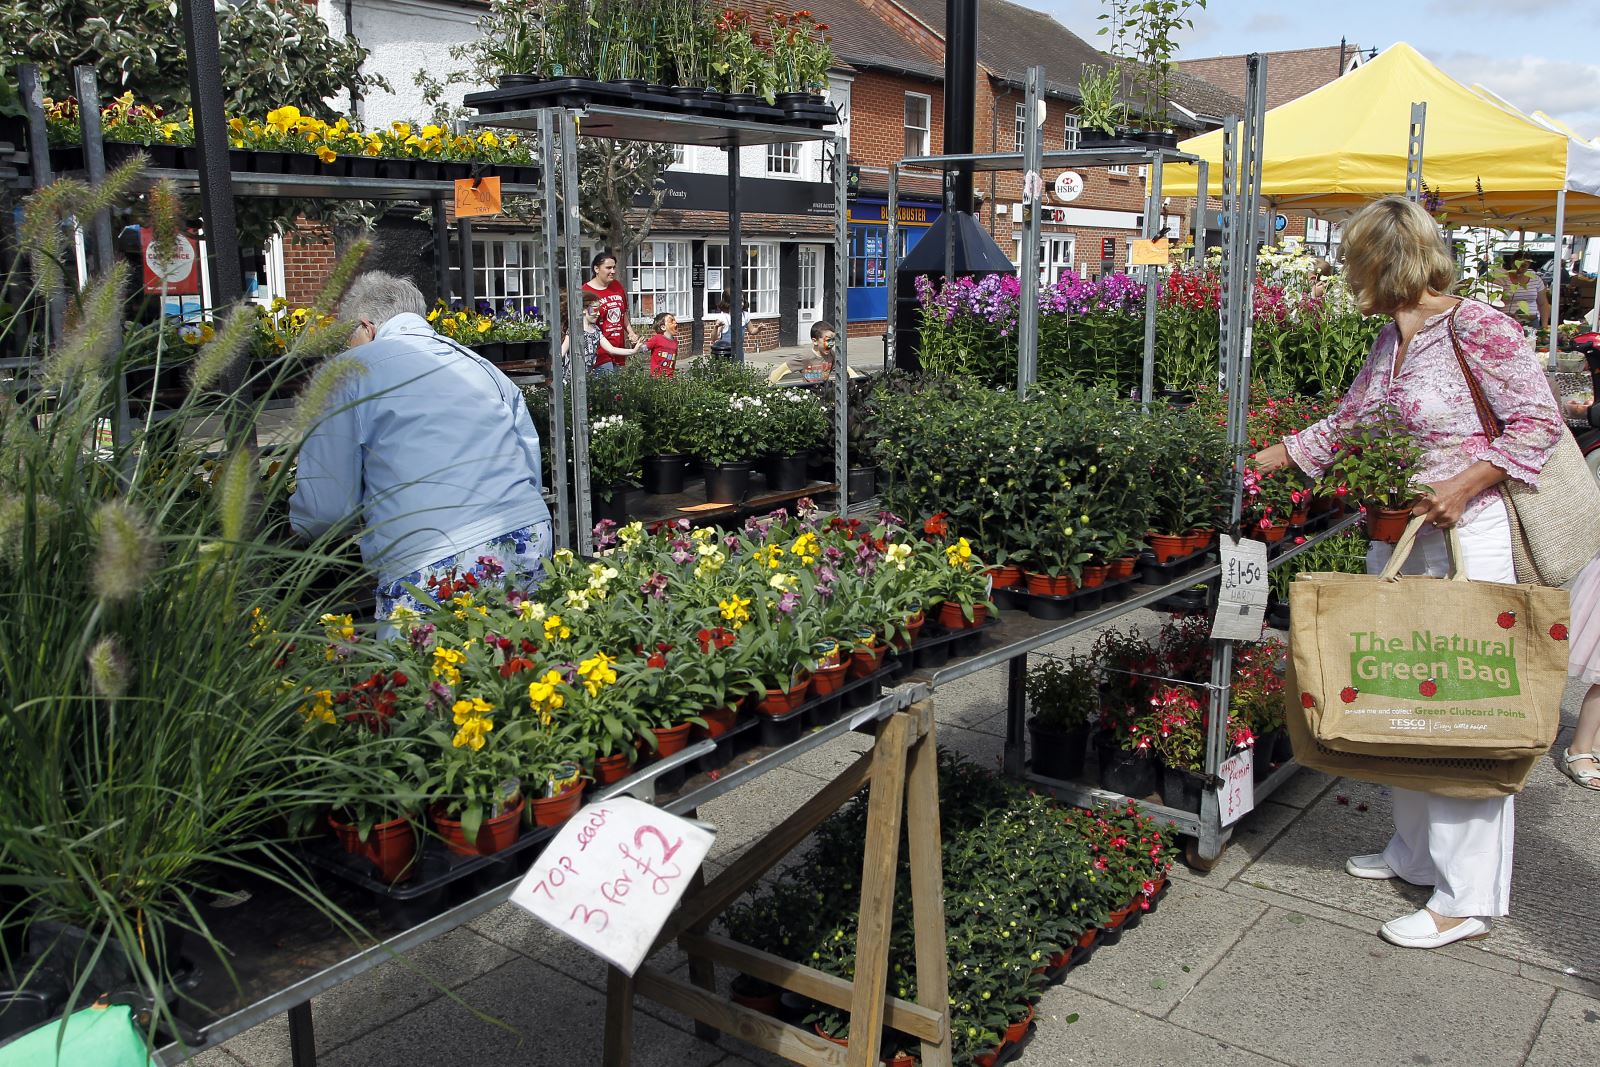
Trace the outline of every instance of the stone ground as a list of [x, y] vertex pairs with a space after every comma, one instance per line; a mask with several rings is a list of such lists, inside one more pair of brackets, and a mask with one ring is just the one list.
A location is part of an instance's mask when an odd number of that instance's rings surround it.
[[[1600, 933], [1576, 905], [1600, 880], [1593, 840], [1600, 825], [1600, 797], [1580, 790], [1546, 761], [1520, 798], [1513, 912], [1486, 940], [1428, 952], [1393, 948], [1376, 935], [1380, 922], [1419, 908], [1425, 894], [1401, 883], [1354, 880], [1341, 870], [1346, 855], [1380, 849], [1389, 832], [1387, 790], [1304, 771], [1237, 826], [1232, 844], [1208, 875], [1179, 867], [1162, 908], [1042, 997], [1037, 1034], [1019, 1063], [1044, 1065], [1444, 1065], [1552, 1067], [1593, 1063], [1600, 1034]], [[598, 1063], [602, 1039], [604, 972], [600, 963], [508, 905], [314, 1001], [320, 1062], [328, 1067], [465, 1067]], [[711, 866], [718, 867], [812, 794], [866, 743], [849, 734], [699, 811], [719, 829]], [[999, 667], [940, 689], [936, 704], [941, 743], [995, 766], [1003, 746], [1005, 673]], [[686, 1067], [747, 1067], [781, 1062], [726, 1036], [718, 1045], [698, 1040], [685, 1017], [642, 1002], [636, 1015], [635, 1064]], [[196, 1058], [203, 1067], [289, 1067], [287, 1024], [280, 1017]], [[1581, 687], [1568, 689], [1560, 749], [1574, 719]], [[685, 962], [670, 951], [655, 961], [674, 970]], [[1141, 611], [1130, 618], [1153, 625], [1158, 617]]]

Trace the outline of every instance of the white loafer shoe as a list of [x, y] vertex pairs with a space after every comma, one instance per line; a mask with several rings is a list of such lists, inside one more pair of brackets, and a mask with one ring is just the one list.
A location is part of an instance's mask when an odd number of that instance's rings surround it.
[[1360, 878], [1380, 880], [1393, 879], [1397, 877], [1397, 873], [1384, 861], [1382, 853], [1352, 856], [1348, 859], [1344, 867], [1348, 874]]
[[1402, 947], [1424, 949], [1438, 948], [1458, 941], [1483, 939], [1489, 935], [1489, 925], [1478, 917], [1467, 918], [1449, 929], [1440, 932], [1432, 916], [1425, 908], [1386, 923], [1380, 928], [1380, 934], [1386, 941]]

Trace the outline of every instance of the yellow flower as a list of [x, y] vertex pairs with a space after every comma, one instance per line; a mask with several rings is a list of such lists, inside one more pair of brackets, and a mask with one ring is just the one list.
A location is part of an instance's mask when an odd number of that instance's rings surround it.
[[479, 751], [485, 746], [487, 734], [495, 727], [491, 719], [473, 715], [462, 722], [452, 741], [453, 746], [458, 748], [469, 747], [474, 751]]
[[798, 577], [788, 573], [780, 573], [772, 576], [769, 580], [770, 587], [780, 592], [792, 592], [798, 588]]
[[433, 650], [432, 676], [443, 679], [447, 685], [455, 685], [460, 682], [461, 676], [458, 666], [465, 658], [464, 652], [446, 647], [438, 647]]
[[790, 553], [800, 558], [802, 566], [811, 566], [816, 560], [820, 552], [820, 545], [814, 533], [807, 531], [796, 538], [790, 547]]
[[910, 546], [903, 543], [893, 543], [886, 547], [885, 556], [886, 561], [894, 565], [898, 571], [905, 571], [906, 563], [912, 554]]
[[332, 164], [337, 158], [337, 153], [332, 149], [324, 145], [319, 147], [316, 153], [319, 160], [325, 164]]
[[355, 634], [352, 615], [347, 614], [341, 615], [323, 614], [320, 619], [330, 638], [337, 636], [347, 641], [352, 640]]
[[408, 633], [417, 620], [421, 618], [420, 613], [404, 604], [396, 604], [388, 617], [388, 621], [396, 624], [397, 628], [403, 632]]
[[719, 606], [722, 618], [730, 623], [735, 630], [739, 629], [751, 617], [748, 609], [751, 602], [749, 598], [742, 598], [735, 595], [729, 599], [719, 600]]
[[412, 136], [412, 128], [409, 122], [396, 121], [391, 123], [391, 129], [394, 135], [403, 141]]
[[470, 718], [486, 714], [494, 710], [494, 706], [481, 697], [474, 697], [455, 701], [452, 706], [453, 719], [456, 725], [462, 725]]
[[539, 714], [541, 725], [548, 726], [552, 718], [552, 712], [564, 706], [564, 697], [556, 688], [564, 681], [559, 671], [553, 669], [547, 671], [541, 678], [529, 684], [528, 695], [532, 709]]
[[620, 528], [617, 533], [618, 540], [625, 546], [632, 547], [641, 541], [644, 536], [644, 528], [642, 522], [635, 520]]
[[551, 615], [544, 620], [543, 628], [546, 641], [571, 638], [571, 629], [564, 624], [561, 615]]
[[517, 609], [517, 614], [520, 619], [527, 621], [538, 621], [546, 618], [547, 610], [542, 603], [528, 599], [519, 602]]
[[301, 706], [300, 712], [309, 721], [317, 721], [330, 724], [336, 722], [332, 707], [332, 692], [326, 689], [314, 691], [312, 701]]
[[584, 681], [584, 687], [592, 698], [605, 686], [616, 682], [618, 677], [611, 665], [615, 660], [602, 652], [597, 652], [594, 657], [580, 662], [577, 673]]
[[491, 130], [485, 130], [478, 138], [478, 143], [487, 148], [494, 148], [499, 146], [500, 140], [498, 136]]

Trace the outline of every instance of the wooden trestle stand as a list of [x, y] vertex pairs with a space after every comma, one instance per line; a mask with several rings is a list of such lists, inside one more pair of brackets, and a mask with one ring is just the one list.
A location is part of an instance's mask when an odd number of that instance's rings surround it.
[[[722, 1031], [798, 1064], [877, 1067], [884, 1025], [921, 1041], [921, 1062], [928, 1067], [950, 1067], [951, 1058], [935, 725], [931, 700], [922, 700], [880, 721], [874, 747], [708, 883], [699, 876], [652, 947], [655, 953], [676, 939], [689, 961], [688, 983], [644, 964], [632, 978], [616, 968], [609, 969], [604, 1056], [605, 1067], [625, 1067], [631, 1060], [634, 997], [642, 996], [694, 1018], [703, 1037]], [[863, 865], [855, 978], [853, 983], [707, 932], [710, 923], [868, 782], [872, 784]], [[713, 966], [718, 963], [851, 1014], [848, 1048], [718, 996]], [[902, 817], [908, 829], [917, 986], [916, 1003], [886, 996], [895, 883]]]

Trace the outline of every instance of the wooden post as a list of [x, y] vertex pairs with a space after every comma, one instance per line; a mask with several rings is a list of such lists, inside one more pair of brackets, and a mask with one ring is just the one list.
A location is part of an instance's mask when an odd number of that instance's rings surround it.
[[932, 705], [925, 703], [917, 707], [925, 716], [925, 727], [909, 749], [906, 799], [918, 1003], [938, 1013], [941, 1031], [937, 1042], [922, 1041], [920, 1062], [926, 1067], [950, 1067], [952, 1057], [948, 1003], [948, 955], [942, 875], [942, 835], [939, 814], [937, 751]]
[[908, 715], [900, 712], [881, 724], [873, 754], [873, 780], [869, 800], [857, 940], [857, 958], [850, 1018], [849, 1043], [846, 1060], [848, 1067], [869, 1067], [878, 1063], [882, 1029], [901, 823], [905, 805], [905, 780]]
[[608, 1067], [624, 1067], [631, 1061], [633, 1032], [634, 980], [616, 967], [607, 965], [607, 994], [603, 1057], [602, 1062]]

